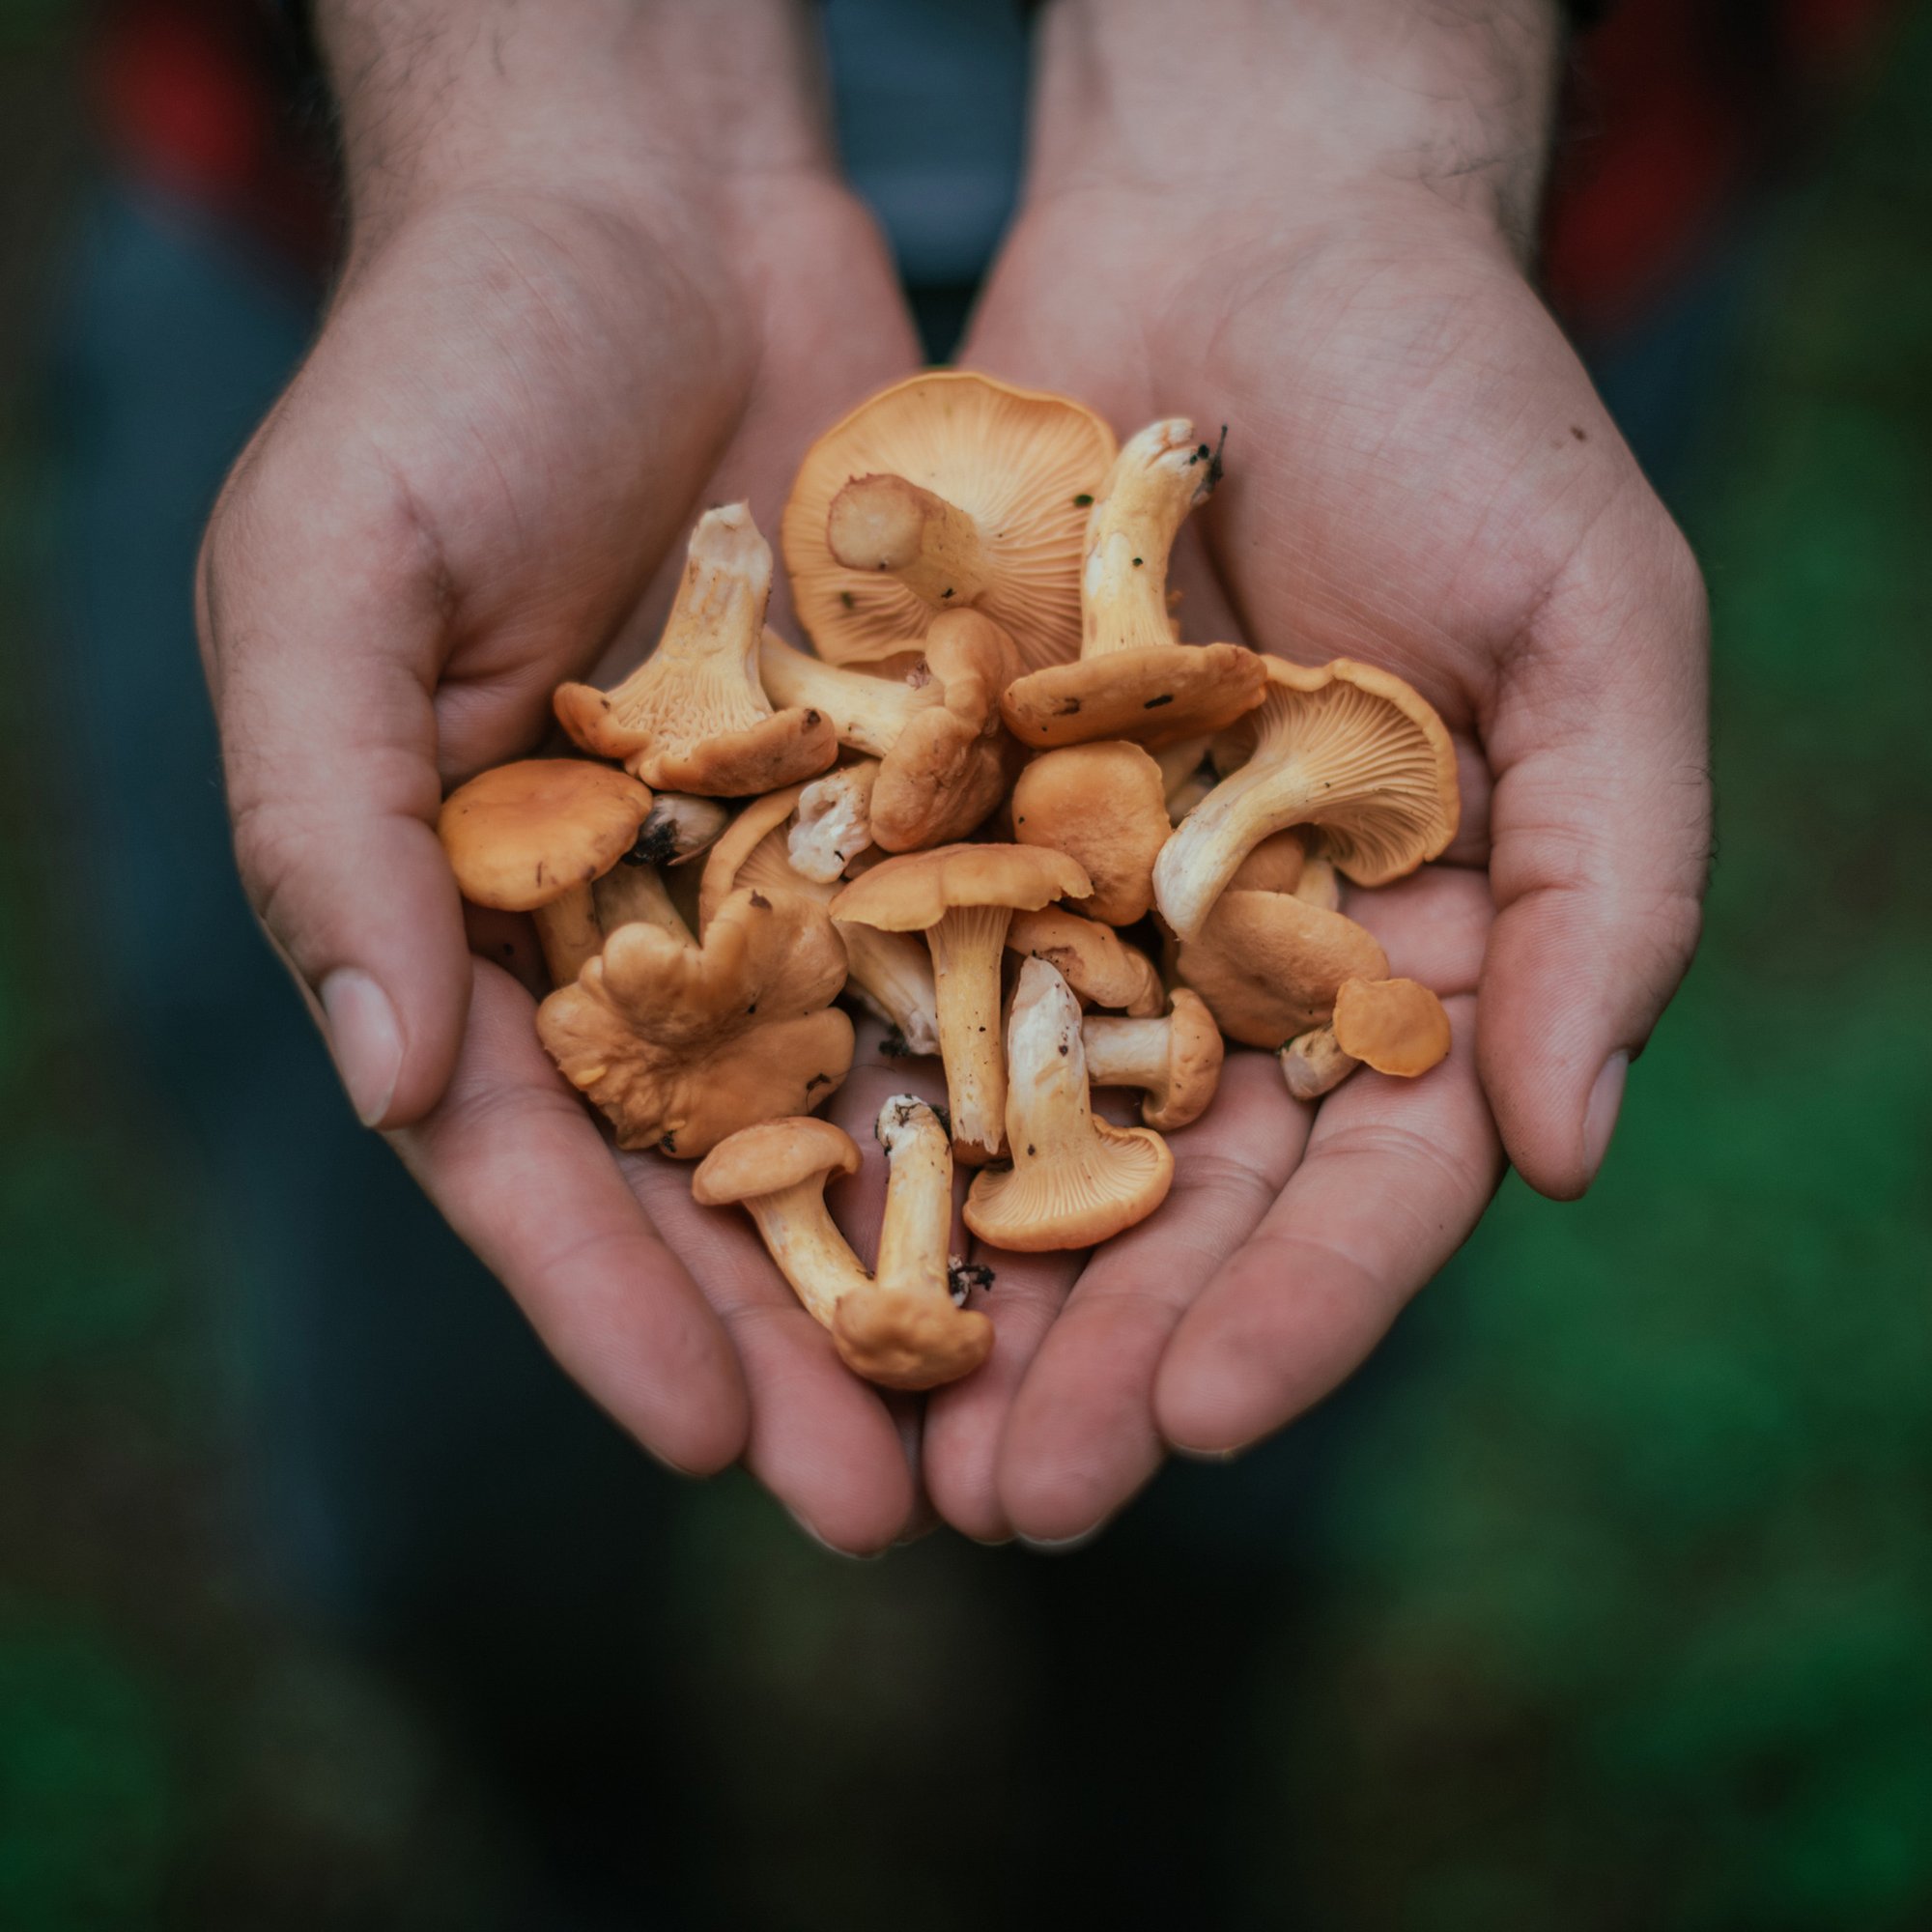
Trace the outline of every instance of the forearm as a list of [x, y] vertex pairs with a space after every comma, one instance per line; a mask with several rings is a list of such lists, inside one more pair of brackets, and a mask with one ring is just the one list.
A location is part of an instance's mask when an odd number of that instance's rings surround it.
[[566, 192], [588, 203], [632, 204], [641, 185], [697, 197], [737, 177], [825, 171], [832, 165], [812, 20], [804, 0], [320, 0], [316, 26], [338, 106], [352, 216], [358, 238], [380, 231], [423, 202], [453, 192]]
[[1258, 197], [1288, 195], [1312, 208], [1335, 192], [1405, 192], [1419, 187], [1499, 227], [1520, 245], [1532, 227], [1555, 99], [1563, 27], [1555, 0], [1052, 0], [1041, 20], [1029, 189], [1036, 194], [1100, 183], [1164, 189], [1212, 185], [1225, 196], [1237, 184]]

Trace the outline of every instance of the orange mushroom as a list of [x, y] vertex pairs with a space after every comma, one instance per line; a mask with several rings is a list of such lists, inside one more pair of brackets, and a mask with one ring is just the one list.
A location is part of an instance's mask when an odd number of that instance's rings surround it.
[[1094, 888], [1079, 909], [1089, 917], [1113, 926], [1130, 925], [1146, 916], [1152, 903], [1152, 867], [1171, 831], [1160, 766], [1141, 746], [1118, 739], [1042, 753], [1025, 767], [1013, 788], [1011, 804], [1013, 835], [1018, 842], [1051, 847], [1074, 858], [1088, 872]]
[[1450, 1022], [1441, 1002], [1432, 990], [1413, 980], [1351, 978], [1340, 985], [1335, 1000], [1333, 1029], [1339, 1049], [1385, 1075], [1403, 1078], [1417, 1078], [1447, 1058], [1452, 1042]]

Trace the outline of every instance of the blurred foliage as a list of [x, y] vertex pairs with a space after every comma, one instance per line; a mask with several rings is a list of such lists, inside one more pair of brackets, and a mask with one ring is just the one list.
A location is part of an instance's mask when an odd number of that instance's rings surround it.
[[[676, 1729], [638, 1741], [706, 1796], [684, 1879], [706, 1922], [851, 1927], [1022, 1917], [1005, 1871], [1084, 1804], [1118, 1820], [1123, 1867], [1156, 1855], [1162, 1806], [1172, 1805], [1230, 1890], [1219, 1920], [1453, 1932], [1747, 1932], [1932, 1923], [1932, 1087], [1924, 1009], [1932, 910], [1919, 874], [1931, 839], [1932, 387], [1932, 17], [1925, 14], [1816, 179], [1767, 222], [1752, 311], [1684, 509], [1714, 586], [1720, 846], [1701, 960], [1633, 1080], [1613, 1160], [1588, 1203], [1559, 1210], [1511, 1183], [1452, 1279], [1418, 1307], [1403, 1379], [1337, 1458], [1314, 1585], [1229, 1572], [1210, 1601], [1184, 1555], [1138, 1569], [1106, 1547], [1059, 1567], [1081, 1584], [1044, 1635], [1037, 1565], [937, 1541], [873, 1567], [826, 1560], [737, 1481], [685, 1497], [669, 1533], [663, 1655]], [[191, 1206], [204, 1185], [106, 1063], [83, 975], [37, 942], [61, 885], [41, 864], [26, 717], [0, 719], [0, 1923], [14, 1932], [150, 1926], [484, 1926], [500, 1921], [501, 1824], [404, 1694], [343, 1650], [257, 1603], [222, 1528], [235, 1463]], [[1162, 1771], [1142, 1817], [1107, 1810], [1161, 1755], [1162, 1712], [1199, 1703], [1193, 1672], [1227, 1702]], [[0, 481], [0, 574], [20, 576], [35, 503], [17, 455]], [[1071, 1657], [1088, 1641], [1119, 1670], [1073, 1692]], [[0, 648], [26, 648], [14, 597], [0, 600]], [[60, 14], [46, 3], [0, 22], [0, 41]], [[1243, 1603], [1257, 1644], [1228, 1634]]]

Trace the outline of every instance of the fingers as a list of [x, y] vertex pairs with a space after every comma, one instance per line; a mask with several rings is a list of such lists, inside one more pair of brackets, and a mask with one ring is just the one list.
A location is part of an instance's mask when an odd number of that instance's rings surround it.
[[306, 506], [271, 505], [250, 482], [245, 462], [212, 526], [199, 578], [198, 611], [221, 735], [238, 860], [249, 900], [317, 1012], [356, 1113], [367, 1124], [396, 1127], [423, 1119], [441, 1094], [459, 1052], [470, 980], [458, 895], [433, 829], [440, 795], [432, 682], [440, 619], [435, 601], [436, 563], [402, 506], [355, 508], [358, 494], [331, 497], [322, 476]]
[[1434, 1275], [1475, 1225], [1500, 1179], [1504, 1163], [1473, 1063], [1474, 1002], [1461, 997], [1448, 1002], [1456, 1041], [1449, 1061], [1416, 1081], [1394, 1081], [1362, 1069], [1321, 1102], [1300, 1165], [1254, 1235], [1181, 1319], [1155, 1378], [1153, 1412], [1163, 1436], [1177, 1447], [1203, 1454], [1226, 1454], [1253, 1443], [1321, 1400], [1359, 1365], [1413, 1293]]
[[1315, 1111], [1290, 1099], [1273, 1055], [1238, 1051], [1229, 1057], [1215, 1102], [1202, 1122], [1171, 1137], [1176, 1163], [1174, 1187], [1158, 1214], [1097, 1249], [1037, 1354], [1016, 1397], [998, 1450], [997, 1493], [1008, 1521], [1030, 1542], [1057, 1543], [1083, 1538], [1106, 1521], [1155, 1473], [1166, 1452], [1154, 1415], [1153, 1390], [1163, 1353], [1194, 1298], [1264, 1218], [1300, 1159]]
[[1510, 1157], [1533, 1187], [1561, 1199], [1582, 1194], [1603, 1161], [1621, 1099], [1624, 1074], [1688, 968], [1698, 935], [1710, 839], [1706, 680], [1707, 616], [1701, 584], [1687, 547], [1648, 505], [1612, 506], [1547, 600], [1529, 637], [1504, 668], [1502, 689], [1485, 734], [1496, 778], [1492, 809], [1492, 883], [1498, 915], [1483, 975], [1480, 1032], [1482, 1074]]
[[392, 1136], [400, 1155], [460, 1236], [507, 1287], [560, 1367], [654, 1455], [685, 1473], [709, 1474], [732, 1463], [744, 1449], [750, 1426], [747, 1382], [724, 1327], [702, 1299], [685, 1266], [658, 1236], [617, 1170], [598, 1130], [544, 1054], [534, 1032], [530, 998], [501, 971], [477, 961], [468, 1027], [447, 1094], [426, 1120]]

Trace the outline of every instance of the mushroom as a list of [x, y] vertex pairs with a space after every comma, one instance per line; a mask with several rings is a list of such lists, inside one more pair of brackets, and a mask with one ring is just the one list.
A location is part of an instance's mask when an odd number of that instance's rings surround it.
[[1224, 1058], [1223, 1037], [1205, 1003], [1186, 987], [1176, 988], [1170, 1013], [1164, 1018], [1126, 1018], [1088, 1015], [1081, 1024], [1090, 1084], [1094, 1087], [1123, 1086], [1143, 1089], [1142, 1121], [1150, 1127], [1170, 1131], [1185, 1126], [1200, 1117], [1214, 1096]]
[[1244, 1043], [1271, 1050], [1330, 1016], [1339, 984], [1349, 978], [1378, 979], [1387, 972], [1386, 956], [1370, 932], [1344, 915], [1312, 905], [1290, 894], [1231, 890], [1220, 896], [1198, 938], [1180, 943], [1177, 962], [1178, 977], [1201, 995], [1225, 1034]]
[[1012, 1158], [1010, 1167], [987, 1169], [975, 1178], [964, 1210], [966, 1224], [978, 1236], [999, 1247], [1025, 1252], [1090, 1246], [1143, 1219], [1161, 1204], [1173, 1180], [1173, 1156], [1164, 1140], [1150, 1128], [1117, 1129], [1092, 1113], [1080, 1009], [1065, 979], [1045, 960], [1029, 958], [1021, 968], [1008, 1030], [1006, 1132]]
[[554, 696], [555, 714], [572, 738], [586, 750], [615, 759], [654, 785], [714, 797], [762, 793], [827, 769], [838, 753], [831, 721], [808, 708], [792, 707], [774, 713], [758, 679], [757, 651], [772, 573], [772, 554], [743, 502], [705, 512], [692, 533], [686, 570], [656, 651], [609, 694], [577, 682], [563, 684]]
[[1253, 741], [1252, 753], [1178, 826], [1153, 868], [1156, 905], [1183, 941], [1198, 936], [1212, 905], [1253, 847], [1271, 834], [1300, 823], [1321, 826], [1326, 854], [1343, 873], [1364, 887], [1389, 883], [1443, 852], [1455, 834], [1460, 810], [1453, 744], [1435, 709], [1403, 680], [1384, 670], [1339, 658], [1316, 669], [1270, 657], [1266, 701], [1239, 734]]
[[1263, 839], [1247, 854], [1229, 882], [1227, 890], [1248, 890], [1297, 894], [1309, 863], [1305, 837], [1300, 828], [1291, 828]]
[[1167, 1001], [1159, 973], [1147, 955], [1124, 942], [1111, 929], [1064, 907], [1054, 906], [1015, 914], [1005, 940], [1009, 951], [1049, 962], [1064, 976], [1079, 998], [1090, 1005], [1145, 1017], [1160, 1014]]
[[1306, 1101], [1317, 1099], [1340, 1085], [1361, 1063], [1339, 1047], [1331, 1020], [1297, 1036], [1278, 1049], [1278, 1058], [1289, 1092], [1293, 1098]]
[[552, 980], [559, 986], [570, 983], [602, 945], [591, 884], [631, 851], [653, 802], [649, 788], [620, 771], [576, 759], [533, 759], [498, 766], [468, 781], [443, 801], [437, 831], [464, 897], [478, 906], [532, 914]]
[[659, 792], [640, 830], [633, 857], [639, 863], [677, 867], [705, 853], [730, 823], [731, 811], [714, 799], [670, 792]]
[[840, 743], [883, 760], [871, 810], [874, 840], [886, 851], [904, 851], [960, 839], [980, 825], [998, 805], [1007, 787], [1009, 745], [997, 708], [1001, 693], [1019, 671], [1018, 654], [1009, 633], [980, 611], [961, 611], [939, 614], [923, 639], [922, 682], [890, 679], [827, 664], [796, 650], [767, 630], [760, 659], [766, 689], [778, 702], [811, 707], [832, 720]]
[[931, 1106], [913, 1094], [889, 1097], [876, 1120], [875, 1132], [890, 1166], [875, 1274], [867, 1285], [849, 1290], [837, 1302], [831, 1328], [840, 1355], [860, 1376], [887, 1387], [920, 1391], [958, 1379], [976, 1369], [993, 1348], [994, 1327], [985, 1314], [956, 1306], [952, 1294], [952, 1266], [949, 1253], [952, 1214], [952, 1161], [948, 1129]]
[[[1332, 913], [1341, 909], [1340, 880], [1332, 862], [1316, 853], [1306, 858], [1298, 882], [1293, 890], [1294, 895], [1305, 903]], [[1264, 840], [1258, 852], [1272, 841]]]
[[842, 877], [847, 862], [871, 844], [870, 802], [880, 768], [877, 760], [867, 759], [842, 766], [806, 784], [800, 792], [787, 843], [792, 869], [813, 883], [828, 884]]
[[596, 917], [601, 935], [606, 939], [621, 925], [639, 921], [656, 926], [682, 943], [690, 943], [694, 935], [672, 900], [661, 874], [655, 866], [633, 863], [634, 854], [627, 854], [624, 862], [597, 881], [594, 889]]
[[[846, 951], [849, 973], [847, 989], [892, 1027], [905, 1052], [921, 1056], [939, 1052], [936, 997], [929, 948], [916, 936], [860, 926], [835, 927]], [[785, 826], [805, 789], [801, 784], [749, 803], [707, 859], [699, 893], [699, 928], [701, 932], [735, 888], [752, 885], [768, 894], [796, 893], [825, 907], [838, 895], [838, 884], [807, 879], [791, 866]]]
[[952, 845], [886, 859], [844, 888], [829, 908], [840, 925], [867, 925], [890, 931], [924, 931], [933, 957], [941, 1053], [945, 1065], [953, 1133], [963, 1148], [996, 1154], [1000, 1146], [1006, 1079], [999, 1039], [1001, 964], [1008, 928], [1015, 910], [1038, 908], [1063, 895], [1085, 896], [1092, 883], [1076, 862], [1055, 851], [1019, 845]]
[[1014, 838], [1021, 843], [1052, 847], [1076, 859], [1089, 873], [1094, 890], [1079, 910], [1111, 926], [1130, 925], [1146, 916], [1152, 904], [1151, 868], [1171, 831], [1160, 766], [1141, 746], [1116, 739], [1049, 751], [1030, 761], [1013, 788], [1011, 807]]
[[1334, 1037], [1341, 1051], [1386, 1075], [1412, 1079], [1430, 1070], [1448, 1055], [1452, 1041], [1450, 1022], [1440, 1000], [1429, 987], [1409, 979], [1372, 979], [1365, 976], [1345, 980], [1336, 994], [1333, 1020]]
[[656, 1148], [680, 1157], [697, 1156], [739, 1128], [779, 1116], [804, 1113], [835, 1092], [849, 1068], [854, 1043], [850, 1019], [829, 1004], [845, 980], [845, 953], [822, 908], [796, 895], [766, 895], [749, 887], [733, 894], [709, 922], [700, 947], [643, 921], [619, 925], [573, 984], [553, 992], [538, 1009], [538, 1029], [544, 1044], [568, 1079], [607, 1114], [621, 1149]]
[[878, 392], [816, 440], [806, 454], [783, 514], [780, 534], [799, 619], [822, 657], [838, 665], [894, 657], [924, 634], [937, 613], [968, 605], [981, 611], [1010, 633], [1026, 668], [1065, 661], [1078, 650], [1080, 560], [1087, 510], [1116, 453], [1113, 433], [1095, 413], [1065, 397], [1015, 387], [973, 372], [930, 369]]
[[1171, 543], [1190, 508], [1207, 497], [1219, 474], [1218, 459], [1184, 418], [1152, 423], [1123, 445], [1090, 520], [1081, 585], [1082, 635], [1079, 660], [1032, 671], [1009, 686], [1000, 703], [1009, 727], [1023, 744], [1043, 749], [1116, 737], [1163, 743], [1223, 728], [1261, 703], [1266, 693], [1265, 664], [1257, 654], [1231, 643], [1179, 645], [1167, 609], [1166, 579]]

